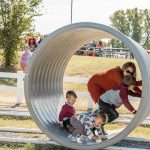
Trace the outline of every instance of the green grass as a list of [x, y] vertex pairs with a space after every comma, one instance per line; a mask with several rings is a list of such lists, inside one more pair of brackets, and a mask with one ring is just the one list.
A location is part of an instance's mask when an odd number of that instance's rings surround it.
[[[0, 144], [0, 150], [25, 150], [25, 149], [24, 145], [19, 145], [5, 144]], [[27, 149], [26, 148], [26, 150], [27, 150]], [[28, 150], [29, 150], [29, 149], [28, 148]]]
[[34, 128], [38, 129], [37, 125], [34, 123], [36, 122], [34, 122], [30, 119], [23, 120], [15, 119], [7, 117], [3, 118], [0, 118], [0, 127], [8, 127], [23, 128]]
[[2, 64], [2, 57], [3, 59], [2, 52], [3, 52], [0, 48], [0, 64]]
[[47, 144], [32, 144], [28, 143], [26, 144], [0, 144], [0, 150], [71, 150], [71, 149], [63, 147], [63, 146], [58, 145], [58, 146]]
[[4, 78], [0, 78], [0, 85], [12, 86], [16, 86], [16, 82], [17, 80], [16, 79]]
[[139, 79], [140, 77], [140, 73], [139, 68], [137, 64], [136, 60], [124, 59], [108, 58], [95, 57], [81, 56], [73, 56], [69, 62], [66, 68], [65, 75], [74, 76], [81, 76], [88, 77], [94, 74], [94, 73], [101, 72], [108, 70], [117, 66], [121, 66], [128, 61], [131, 61], [135, 63], [137, 68], [137, 75]]
[[[30, 119], [22, 120], [15, 119], [5, 118], [0, 118], [0, 127], [6, 127], [23, 128], [34, 128], [38, 129], [37, 125]], [[142, 127], [140, 126], [136, 128], [129, 136], [133, 137], [150, 138], [150, 127]], [[126, 127], [126, 125], [124, 124], [118, 123], [120, 124], [107, 124], [105, 127], [106, 130], [112, 130], [121, 129]], [[22, 135], [22, 136], [27, 138], [31, 137], [34, 138], [45, 137], [45, 135], [37, 134], [19, 134]]]
[[[143, 138], [150, 138], [150, 134], [149, 130], [150, 132], [150, 127], [142, 127], [140, 126], [138, 127], [131, 132], [128, 136], [130, 137]], [[109, 124], [105, 126], [106, 132], [108, 130], [112, 130], [121, 129], [126, 127], [126, 125], [119, 123], [117, 124]]]

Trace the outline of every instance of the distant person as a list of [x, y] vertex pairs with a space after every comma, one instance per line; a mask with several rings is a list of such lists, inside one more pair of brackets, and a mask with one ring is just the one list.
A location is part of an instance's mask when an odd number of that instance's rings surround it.
[[38, 44], [40, 44], [42, 40], [41, 36], [38, 42]]
[[28, 45], [29, 43], [28, 44], [28, 39], [26, 37], [24, 40], [24, 45]]
[[91, 47], [96, 47], [96, 42], [94, 41], [91, 42]]
[[29, 46], [26, 45], [24, 48], [24, 52], [20, 60], [20, 64], [23, 71], [25, 74], [27, 66], [29, 62], [30, 58]]
[[132, 52], [130, 52], [130, 59], [134, 59], [134, 56]]
[[32, 38], [33, 43], [33, 47], [36, 48], [37, 46], [37, 42], [35, 37]]
[[31, 37], [28, 41], [28, 45], [31, 50], [33, 43], [33, 39]]

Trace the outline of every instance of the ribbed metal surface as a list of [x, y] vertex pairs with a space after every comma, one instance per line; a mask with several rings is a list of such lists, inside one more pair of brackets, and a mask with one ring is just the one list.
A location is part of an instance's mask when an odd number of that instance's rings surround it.
[[[141, 123], [150, 112], [150, 99], [149, 101], [150, 93], [150, 60], [144, 52], [143, 48], [135, 42], [123, 34], [116, 30], [110, 27], [100, 24], [86, 22], [84, 23], [78, 23], [70, 25], [63, 27], [49, 35], [38, 47], [34, 53], [30, 64], [27, 70], [25, 81], [25, 95], [27, 102], [28, 107], [31, 115], [41, 130], [48, 136], [55, 141], [65, 146], [76, 149], [98, 149], [106, 147], [116, 143], [122, 139], [126, 136], [135, 128]], [[89, 145], [72, 143], [67, 140], [67, 133], [59, 127], [56, 123], [60, 109], [65, 100], [63, 93], [63, 78], [65, 69], [68, 62], [76, 50], [86, 43], [87, 43], [94, 39], [106, 38], [110, 38], [112, 37], [116, 37], [126, 44], [133, 53], [138, 62], [141, 72], [143, 79], [143, 88], [142, 99], [139, 107], [138, 112], [130, 124], [120, 133], [116, 136], [111, 139], [101, 143]]]

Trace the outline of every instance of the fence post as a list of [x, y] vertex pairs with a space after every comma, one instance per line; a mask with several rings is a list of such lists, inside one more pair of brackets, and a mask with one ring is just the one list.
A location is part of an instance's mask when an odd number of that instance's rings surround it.
[[21, 103], [23, 100], [23, 87], [24, 83], [23, 78], [24, 80], [24, 75], [22, 71], [18, 71], [17, 74], [17, 97], [16, 104], [21, 104]]

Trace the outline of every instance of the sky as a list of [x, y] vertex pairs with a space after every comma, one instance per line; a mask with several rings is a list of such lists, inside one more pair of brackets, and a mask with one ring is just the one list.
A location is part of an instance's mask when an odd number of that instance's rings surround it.
[[[125, 10], [129, 8], [134, 8], [136, 7], [140, 9], [150, 9], [150, 0], [73, 0], [73, 23], [80, 22], [92, 22], [101, 23], [107, 25], [111, 25], [110, 18], [109, 20], [110, 17], [116, 10], [123, 9]], [[43, 0], [43, 4], [44, 8], [42, 10], [43, 15], [39, 17], [36, 17], [34, 23], [35, 29], [36, 31], [41, 33], [42, 34], [47, 34], [52, 32], [63, 26], [70, 24], [70, 14], [71, 10], [70, 8], [71, 4], [71, 0]]]

